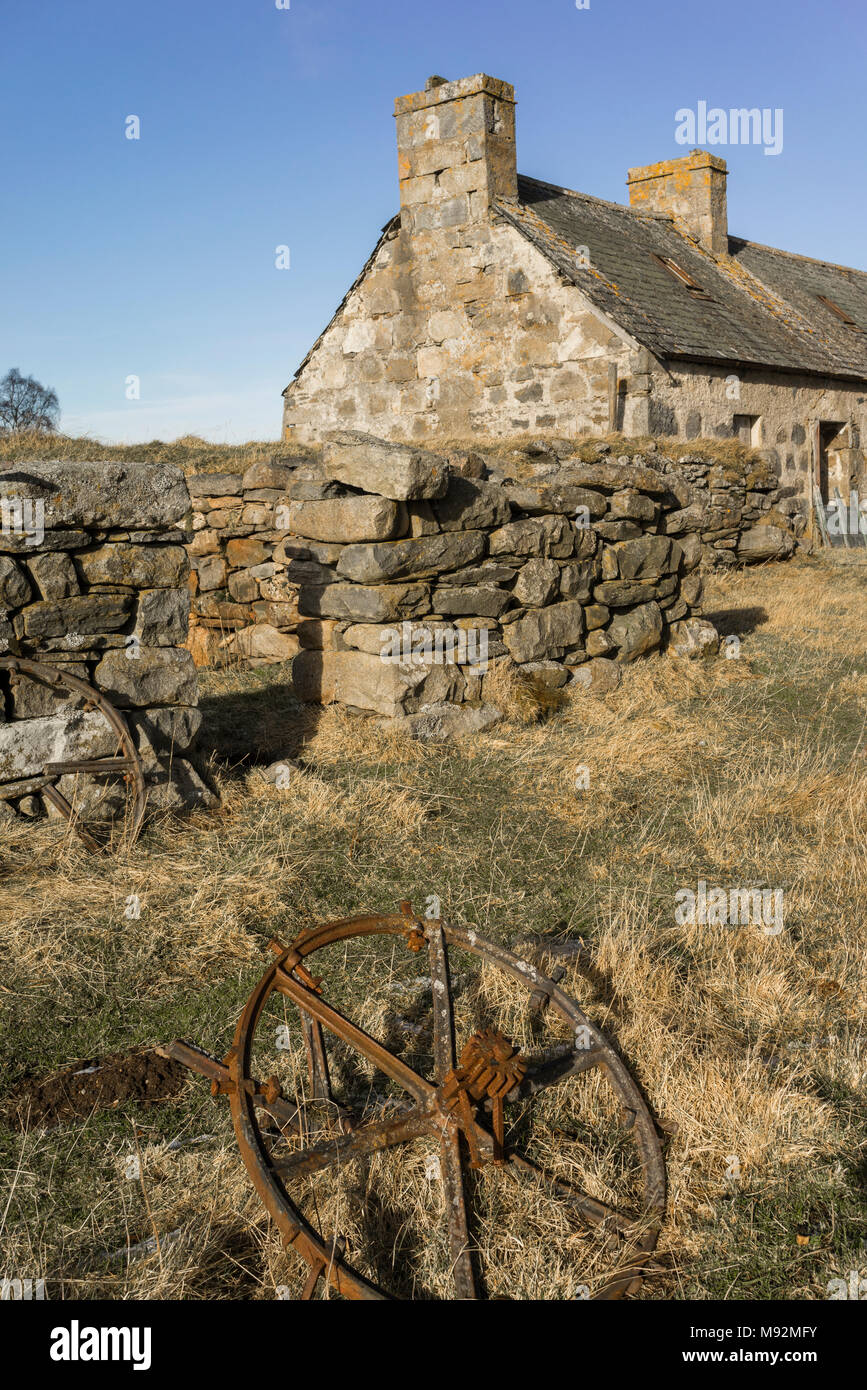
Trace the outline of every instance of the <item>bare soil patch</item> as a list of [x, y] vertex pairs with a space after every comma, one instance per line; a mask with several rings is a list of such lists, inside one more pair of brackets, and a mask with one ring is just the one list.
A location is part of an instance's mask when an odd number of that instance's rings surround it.
[[9, 1099], [8, 1113], [19, 1128], [48, 1128], [63, 1122], [86, 1117], [98, 1109], [118, 1108], [131, 1101], [146, 1105], [178, 1095], [189, 1073], [178, 1063], [149, 1050], [126, 1055], [110, 1054], [99, 1059], [81, 1059], [44, 1080], [23, 1080]]

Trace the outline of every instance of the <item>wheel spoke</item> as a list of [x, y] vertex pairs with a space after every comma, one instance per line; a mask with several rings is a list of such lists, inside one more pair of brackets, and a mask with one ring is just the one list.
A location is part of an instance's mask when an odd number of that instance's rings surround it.
[[305, 1015], [311, 1016], [364, 1056], [417, 1100], [423, 1103], [432, 1097], [436, 1088], [376, 1040], [352, 1023], [310, 989], [295, 980], [289, 971], [278, 967], [274, 987], [294, 1001]]
[[518, 1171], [530, 1176], [551, 1188], [577, 1208], [585, 1219], [592, 1225], [600, 1225], [607, 1220], [622, 1235], [634, 1234], [637, 1218], [621, 1211], [593, 1197], [565, 1179], [559, 1178], [520, 1154], [513, 1152], [508, 1155], [508, 1162]]
[[308, 1058], [312, 1099], [334, 1101], [331, 1089], [328, 1062], [321, 1025], [318, 1021], [302, 1013], [301, 1018]]
[[59, 790], [50, 783], [43, 787], [42, 792], [43, 797], [50, 802], [53, 807], [62, 814], [73, 827], [87, 848], [93, 852], [99, 852], [100, 848], [99, 842], [95, 838], [79, 820], [72, 806]]
[[577, 1049], [568, 1044], [562, 1049], [533, 1066], [529, 1066], [517, 1098], [526, 1099], [565, 1080], [569, 1077], [604, 1063], [605, 1051], [602, 1047], [592, 1046], [585, 1049]]
[[415, 1139], [430, 1131], [431, 1125], [428, 1115], [419, 1107], [413, 1107], [410, 1111], [387, 1120], [364, 1126], [348, 1134], [301, 1149], [283, 1158], [272, 1158], [273, 1169], [284, 1179], [311, 1175], [332, 1166]]
[[[454, 1280], [458, 1299], [471, 1301], [477, 1297], [469, 1247], [469, 1237], [461, 1159], [459, 1130], [451, 1124], [443, 1130], [441, 1140], [441, 1166]], [[436, 924], [427, 929], [433, 996], [433, 1033], [435, 1076], [440, 1087], [455, 1064], [454, 1024], [445, 939], [440, 925]]]

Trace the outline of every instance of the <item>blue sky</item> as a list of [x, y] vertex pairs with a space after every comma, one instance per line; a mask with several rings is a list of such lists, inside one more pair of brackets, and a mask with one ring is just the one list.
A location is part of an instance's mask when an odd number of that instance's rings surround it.
[[[393, 100], [438, 73], [453, 79], [483, 70], [516, 85], [519, 171], [623, 203], [627, 168], [686, 152], [675, 140], [676, 110], [707, 106], [783, 108], [785, 142], [776, 157], [753, 145], [715, 148], [729, 163], [729, 231], [807, 255], [867, 268], [867, 178], [864, 153], [867, 8], [863, 0], [732, 0], [713, 6], [665, 0], [593, 0], [582, 10], [571, 0], [293, 0], [286, 10], [272, 0], [25, 0], [1, 0], [0, 111], [8, 155], [0, 221], [0, 376], [12, 365], [56, 388], [64, 431], [134, 442], [194, 433], [216, 441], [279, 437], [281, 391], [370, 252], [380, 229], [398, 206]], [[278, 245], [290, 246], [291, 269], [274, 267]], [[140, 117], [141, 139], [124, 138], [129, 115]], [[140, 400], [126, 400], [128, 377], [140, 379]]]

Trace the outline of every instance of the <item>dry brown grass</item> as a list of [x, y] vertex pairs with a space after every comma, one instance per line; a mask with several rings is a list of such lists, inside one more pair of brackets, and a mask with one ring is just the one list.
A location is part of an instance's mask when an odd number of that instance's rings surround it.
[[238, 444], [215, 444], [193, 435], [187, 435], [173, 441], [154, 440], [147, 443], [125, 445], [109, 444], [89, 436], [72, 436], [23, 431], [13, 432], [0, 431], [0, 465], [43, 459], [77, 461], [106, 460], [120, 462], [150, 462], [176, 465], [188, 474], [212, 471], [242, 472], [253, 463], [276, 458], [310, 457], [314, 450], [296, 447], [284, 441], [254, 441]]
[[[865, 1053], [867, 926], [867, 610], [863, 562], [836, 556], [714, 578], [706, 604], [724, 631], [741, 633], [741, 658], [695, 666], [660, 656], [630, 668], [618, 690], [598, 701], [581, 694], [539, 718], [500, 676], [507, 722], [459, 748], [428, 748], [335, 709], [301, 716], [263, 673], [215, 672], [204, 680], [209, 721], [280, 728], [300, 766], [286, 791], [264, 784], [256, 767], [214, 763], [224, 798], [219, 811], [153, 826], [135, 850], [100, 864], [53, 828], [4, 832], [0, 886], [1, 1009], [6, 1023], [9, 1082], [20, 1077], [22, 1052], [39, 1074], [75, 1057], [185, 1035], [218, 1052], [227, 1045], [241, 1002], [265, 962], [264, 940], [327, 918], [441, 896], [444, 915], [508, 944], [532, 931], [584, 936], [592, 963], [569, 971], [564, 986], [616, 1043], [668, 1134], [669, 1210], [656, 1273], [643, 1297], [824, 1298], [827, 1280], [864, 1265]], [[278, 1284], [297, 1291], [300, 1273], [271, 1233], [236, 1155], [225, 1106], [193, 1080], [183, 1099], [135, 1116], [95, 1115], [84, 1125], [5, 1137], [2, 1160], [12, 1197], [0, 1200], [5, 1273], [46, 1274], [71, 1296], [272, 1298]], [[351, 1239], [354, 1257], [382, 1278], [393, 1267], [398, 1288], [439, 1297], [448, 1291], [441, 1187], [424, 1175], [431, 1147], [420, 1144], [317, 1186], [318, 1218]], [[513, 1297], [565, 1298], [600, 1281], [612, 1255], [565, 1216], [559, 1204], [493, 1173], [478, 1185], [476, 1239], [491, 1264], [490, 1291]], [[635, 1195], [635, 1170], [603, 1089], [592, 1079], [552, 1095], [521, 1139], [605, 1199]], [[430, 1049], [423, 964], [417, 958], [352, 948], [328, 965], [328, 996], [410, 1059]], [[702, 878], [711, 884], [782, 887], [785, 930], [678, 925], [673, 892]], [[523, 1046], [531, 1044], [523, 1002], [497, 978], [461, 970], [457, 1010], [465, 1028], [492, 1017]], [[342, 1056], [337, 1078], [365, 1114], [390, 1101], [387, 1087]], [[104, 1252], [179, 1229], [182, 1236], [127, 1266]], [[124, 1180], [120, 1161], [134, 1151], [131, 1118], [140, 1128], [143, 1183]], [[298, 1045], [276, 1061], [291, 1091], [306, 1085]], [[202, 1144], [169, 1151], [168, 1138], [214, 1135]], [[141, 919], [124, 920], [128, 894], [141, 894]], [[577, 769], [589, 769], [589, 788], [576, 791]]]
[[[44, 458], [78, 461], [107, 460], [123, 462], [149, 461], [177, 465], [190, 474], [211, 471], [242, 471], [258, 461], [309, 459], [319, 454], [318, 446], [297, 444], [290, 440], [252, 441], [240, 444], [215, 444], [190, 434], [173, 441], [154, 440], [147, 443], [128, 445], [107, 444], [88, 436], [0, 431], [0, 465]], [[667, 458], [695, 457], [723, 463], [743, 471], [758, 462], [761, 455], [737, 439], [698, 439], [687, 441], [662, 437], [628, 437], [615, 432], [581, 436], [569, 440], [569, 457], [588, 462], [597, 461], [599, 442], [610, 445], [610, 458], [629, 457], [655, 450]], [[488, 460], [519, 476], [523, 470], [522, 453], [538, 443], [540, 436], [527, 433], [503, 437], [478, 434], [468, 438], [439, 438], [430, 445], [442, 454], [479, 449]]]
[[[687, 441], [673, 437], [655, 436], [625, 436], [617, 432], [580, 435], [556, 441], [557, 450], [565, 458], [595, 463], [599, 458], [598, 444], [603, 443], [609, 446], [608, 458], [645, 456], [652, 465], [654, 452], [667, 459], [696, 458], [710, 462], [718, 462], [740, 471], [747, 470], [761, 461], [761, 453], [737, 439], [698, 438]], [[446, 453], [479, 450], [485, 458], [519, 477], [525, 469], [525, 461], [520, 456], [528, 451], [538, 454], [545, 444], [545, 437], [531, 432], [504, 436], [478, 434], [468, 438], [456, 437], [436, 440], [436, 451]]]

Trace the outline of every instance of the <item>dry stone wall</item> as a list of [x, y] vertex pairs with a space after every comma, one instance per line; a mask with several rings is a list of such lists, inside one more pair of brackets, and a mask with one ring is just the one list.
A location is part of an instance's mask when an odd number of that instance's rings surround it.
[[[54, 665], [98, 688], [125, 716], [145, 766], [151, 808], [178, 808], [211, 803], [215, 798], [189, 759], [201, 718], [197, 705], [197, 673], [187, 643], [189, 614], [188, 493], [183, 474], [176, 468], [140, 463], [38, 461], [18, 464], [0, 471], [0, 656], [14, 655]], [[0, 816], [56, 814], [38, 793], [39, 777], [45, 762], [111, 757], [118, 751], [116, 738], [99, 712], [86, 710], [81, 699], [70, 694], [61, 701], [53, 690], [5, 670], [0, 673]], [[106, 788], [94, 779], [66, 774], [56, 785], [82, 811]]]
[[705, 569], [786, 559], [793, 553], [805, 532], [805, 520], [795, 487], [782, 485], [773, 464], [767, 461], [757, 461], [747, 466], [686, 455], [676, 461], [662, 460], [662, 467], [674, 486], [688, 485], [691, 500], [683, 507], [665, 517], [664, 526], [667, 534], [681, 536], [695, 534], [702, 540], [702, 564]]
[[[610, 457], [611, 446], [601, 442], [592, 461], [541, 452], [522, 477], [512, 477], [473, 451], [447, 456], [345, 430], [329, 436], [317, 459], [256, 463], [245, 474], [202, 474], [188, 479], [194, 506], [191, 649], [200, 664], [244, 658], [259, 663], [291, 660], [294, 687], [302, 700], [343, 704], [397, 718], [452, 704], [482, 705], [490, 696], [490, 676], [506, 661], [549, 686], [612, 681], [619, 665], [667, 643], [702, 648], [711, 637], [695, 642], [694, 620], [701, 612], [701, 563], [756, 558], [743, 530], [771, 515], [778, 480], [774, 474], [724, 477], [708, 462]], [[780, 516], [781, 553], [795, 545]]]

